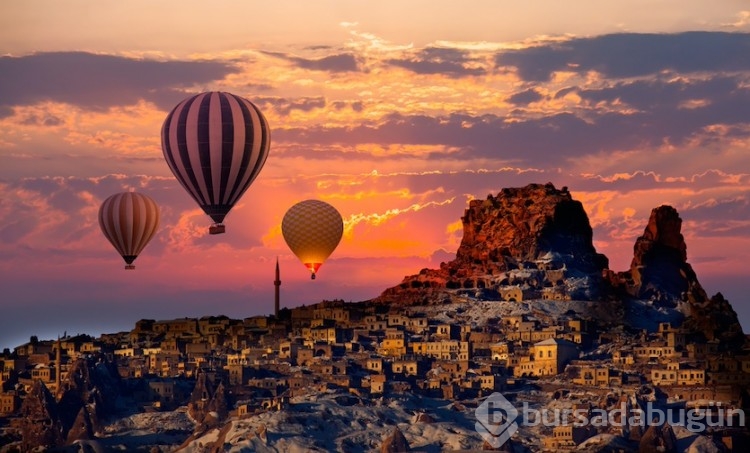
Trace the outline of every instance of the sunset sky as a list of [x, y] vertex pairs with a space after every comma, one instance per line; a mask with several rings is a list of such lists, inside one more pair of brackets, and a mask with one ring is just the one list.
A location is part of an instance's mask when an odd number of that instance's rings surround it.
[[[236, 318], [272, 313], [275, 261], [280, 261], [282, 306], [291, 307], [327, 299], [366, 300], [424, 268], [452, 259], [463, 235], [460, 219], [470, 200], [534, 182], [566, 186], [584, 205], [594, 230], [594, 244], [617, 272], [627, 269], [652, 207], [672, 204], [682, 216], [689, 260], [708, 294], [723, 293], [738, 313], [745, 331], [750, 331], [749, 271], [750, 241], [750, 5], [746, 0], [500, 1], [201, 1], [27, 0], [0, 4], [0, 348], [17, 346], [35, 334], [44, 339], [75, 333], [98, 334], [132, 329], [136, 320], [224, 314]], [[185, 97], [207, 90], [227, 91], [247, 98], [262, 110], [271, 126], [272, 146], [263, 171], [225, 220], [225, 235], [207, 236], [210, 221], [176, 181], [163, 158], [159, 133], [167, 113]], [[314, 197], [337, 207], [345, 221], [344, 239], [314, 280], [288, 249], [281, 234], [281, 218], [291, 205]], [[98, 228], [97, 213], [101, 202], [111, 194], [132, 189], [145, 193], [159, 204], [163, 222], [131, 272]]]

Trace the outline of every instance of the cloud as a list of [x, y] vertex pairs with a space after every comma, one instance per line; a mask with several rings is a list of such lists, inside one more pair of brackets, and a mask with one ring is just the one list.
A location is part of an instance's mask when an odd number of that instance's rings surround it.
[[702, 228], [702, 235], [746, 235], [750, 230], [750, 216], [750, 200], [746, 194], [732, 194], [700, 199], [695, 202], [689, 202], [679, 210], [684, 213], [693, 221], [702, 221], [710, 223], [707, 228]]
[[431, 201], [424, 203], [415, 203], [405, 208], [392, 208], [383, 213], [371, 213], [367, 214], [363, 213], [352, 214], [344, 222], [344, 233], [348, 235], [352, 234], [352, 230], [360, 223], [365, 223], [376, 226], [404, 213], [415, 212], [431, 207], [448, 205], [454, 202], [454, 198], [450, 198], [442, 201]]
[[47, 52], [18, 57], [0, 56], [0, 112], [7, 111], [8, 107], [32, 104], [47, 101], [67, 103], [91, 109], [104, 109], [117, 105], [132, 105], [143, 99], [153, 102], [165, 110], [169, 110], [186, 96], [184, 92], [176, 91], [181, 87], [190, 87], [222, 79], [230, 74], [238, 72], [237, 68], [227, 62], [205, 61], [163, 61], [138, 59], [109, 55], [102, 55], [83, 52]]
[[415, 52], [411, 58], [396, 58], [386, 60], [386, 63], [406, 69], [418, 74], [438, 74], [453, 77], [480, 76], [486, 74], [486, 69], [481, 66], [482, 60], [476, 60], [470, 57], [469, 53], [460, 49], [428, 47]]
[[640, 34], [632, 33], [612, 34], [586, 38], [578, 38], [514, 50], [506, 50], [496, 54], [495, 63], [500, 67], [515, 67], [520, 77], [527, 81], [550, 81], [554, 72], [563, 71], [584, 74], [590, 71], [597, 71], [606, 77], [625, 78], [652, 75], [665, 71], [685, 73], [744, 71], [750, 69], [750, 60], [746, 56], [750, 51], [750, 33], [699, 32], [695, 31], [675, 34]]
[[278, 97], [258, 97], [253, 100], [259, 103], [265, 103], [275, 109], [280, 115], [287, 116], [294, 110], [306, 112], [316, 109], [325, 108], [327, 104], [326, 99], [320, 95], [316, 97], [300, 97], [291, 99]]
[[[558, 166], [572, 159], [597, 153], [660, 148], [665, 145], [677, 148], [711, 143], [731, 135], [733, 139], [746, 140], [750, 133], [746, 126], [750, 113], [750, 87], [741, 77], [718, 77], [699, 80], [643, 80], [619, 83], [596, 89], [566, 88], [567, 93], [574, 91], [583, 99], [584, 105], [575, 110], [541, 112], [534, 115], [519, 111], [512, 122], [502, 113], [471, 114], [459, 112], [438, 116], [391, 113], [378, 122], [371, 120], [352, 127], [319, 125], [303, 129], [291, 128], [278, 131], [276, 138], [281, 141], [327, 145], [339, 144], [350, 148], [367, 142], [385, 147], [395, 144], [415, 146], [422, 145], [435, 146], [434, 157], [444, 158], [447, 150], [458, 158], [492, 157], [532, 165], [543, 162], [550, 166]], [[510, 97], [511, 102], [526, 103], [541, 99], [539, 89], [531, 88]], [[393, 159], [408, 157], [393, 153]]]
[[736, 22], [723, 24], [725, 26], [733, 28], [739, 28], [737, 29], [743, 28], [750, 24], [750, 11], [741, 11], [736, 14], [737, 18]]
[[315, 59], [308, 59], [290, 55], [280, 52], [272, 52], [266, 51], [265, 54], [283, 59], [302, 69], [330, 72], [334, 73], [347, 72], [356, 72], [360, 70], [358, 60], [353, 54], [349, 53], [335, 54]]
[[[636, 118], [624, 115], [611, 114], [587, 121], [571, 113], [564, 112], [522, 121], [508, 122], [504, 116], [487, 114], [480, 116], [458, 114], [436, 117], [424, 115], [403, 115], [396, 113], [390, 115], [381, 123], [376, 125], [366, 124], [350, 128], [317, 126], [305, 129], [287, 129], [277, 131], [276, 138], [280, 141], [287, 141], [299, 143], [340, 144], [351, 146], [364, 143], [373, 143], [383, 146], [395, 143], [409, 145], [433, 145], [435, 152], [425, 158], [445, 159], [445, 150], [451, 150], [455, 159], [466, 159], [483, 157], [534, 165], [544, 161], [548, 167], [560, 165], [568, 159], [587, 154], [600, 152], [608, 148], [629, 149], [645, 144], [651, 145], [662, 143], [663, 137], [657, 136]], [[409, 154], [390, 156], [394, 159], [407, 159]]]
[[529, 89], [515, 93], [509, 97], [508, 101], [514, 104], [519, 105], [525, 105], [542, 100], [544, 97], [537, 88], [531, 88]]

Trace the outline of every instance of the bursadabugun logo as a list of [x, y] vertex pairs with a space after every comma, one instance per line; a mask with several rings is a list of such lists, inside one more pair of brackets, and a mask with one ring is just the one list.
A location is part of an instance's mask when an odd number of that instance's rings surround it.
[[484, 440], [494, 448], [498, 448], [502, 445], [517, 431], [519, 427], [515, 420], [519, 414], [517, 410], [502, 394], [495, 392], [490, 395], [475, 411], [475, 415], [477, 420], [475, 424], [475, 430], [481, 435]]
[[645, 429], [653, 425], [668, 424], [674, 426], [682, 426], [693, 433], [700, 433], [719, 427], [745, 427], [745, 413], [741, 408], [727, 407], [721, 402], [707, 401], [698, 406], [687, 404], [683, 407], [661, 407], [651, 402], [640, 402], [636, 406], [624, 402], [608, 409], [596, 408], [533, 408], [525, 401], [519, 411], [501, 394], [495, 391], [475, 411], [476, 420], [475, 429], [494, 449], [500, 447], [518, 430], [520, 425], [527, 427], [543, 426], [548, 427], [570, 426], [577, 427], [592, 427], [598, 430], [609, 427], [630, 428], [637, 426]]

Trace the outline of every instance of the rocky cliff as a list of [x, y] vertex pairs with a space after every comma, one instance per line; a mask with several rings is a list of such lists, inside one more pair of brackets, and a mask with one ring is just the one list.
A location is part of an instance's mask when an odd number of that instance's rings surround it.
[[582, 203], [573, 199], [567, 188], [557, 189], [550, 183], [503, 189], [496, 196], [490, 195], [484, 200], [472, 200], [462, 216], [463, 237], [455, 259], [435, 270], [424, 269], [417, 275], [406, 277], [400, 285], [386, 290], [377, 300], [383, 302], [395, 302], [413, 304], [436, 302], [436, 297], [443, 289], [476, 291], [484, 297], [511, 300], [540, 298], [592, 300], [600, 296], [602, 271], [609, 266], [605, 256], [596, 252], [592, 242], [593, 232]]

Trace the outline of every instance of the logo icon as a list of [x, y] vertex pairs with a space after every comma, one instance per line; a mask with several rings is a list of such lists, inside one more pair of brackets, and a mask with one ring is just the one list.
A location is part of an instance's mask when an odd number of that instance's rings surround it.
[[484, 440], [494, 448], [498, 448], [502, 445], [517, 431], [519, 426], [515, 421], [519, 414], [516, 408], [499, 392], [494, 392], [475, 410], [475, 414], [477, 421], [475, 424], [475, 430], [481, 435]]

